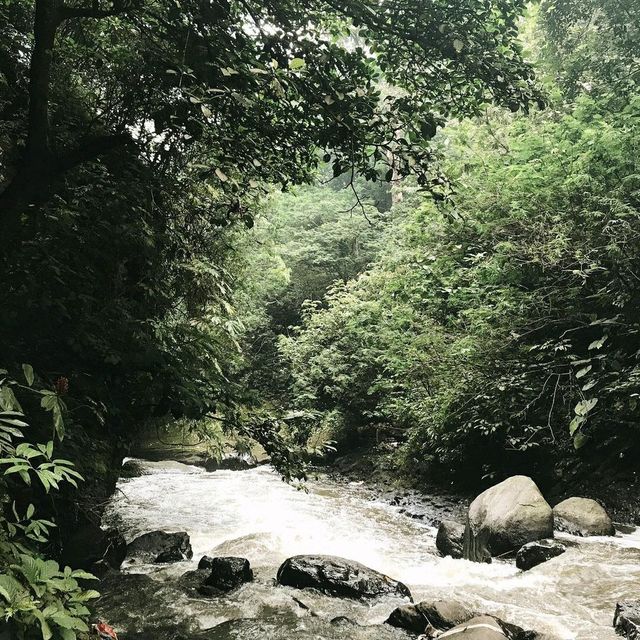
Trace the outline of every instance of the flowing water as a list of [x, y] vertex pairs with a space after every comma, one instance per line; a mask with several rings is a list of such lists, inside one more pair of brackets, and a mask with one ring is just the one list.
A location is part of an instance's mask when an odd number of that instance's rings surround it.
[[[356, 637], [338, 630], [329, 631], [319, 621], [344, 616], [366, 626], [381, 623], [398, 603], [388, 599], [366, 604], [276, 586], [273, 580], [280, 562], [295, 554], [331, 554], [353, 559], [408, 584], [415, 600], [451, 598], [466, 602], [472, 609], [497, 615], [507, 621], [540, 631], [560, 640], [613, 640], [617, 638], [611, 626], [616, 600], [640, 597], [640, 533], [604, 538], [576, 539], [562, 536], [575, 544], [564, 554], [525, 573], [518, 571], [512, 562], [496, 561], [490, 565], [438, 557], [435, 547], [435, 528], [405, 515], [356, 483], [339, 485], [327, 480], [309, 482], [306, 493], [286, 484], [267, 466], [245, 471], [208, 471], [174, 462], [142, 463], [147, 475], [121, 480], [104, 517], [107, 524], [117, 524], [129, 540], [144, 532], [158, 529], [189, 532], [194, 552], [193, 561], [166, 565], [128, 565], [128, 573], [146, 573], [166, 584], [194, 566], [202, 555], [237, 555], [249, 558], [257, 579], [226, 597], [214, 599], [179, 598], [165, 604], [170, 614], [186, 615], [202, 629], [222, 625], [210, 638], [339, 638]], [[220, 624], [241, 618], [251, 619], [252, 630], [243, 636], [232, 629], [234, 623]], [[386, 630], [360, 637], [382, 638]]]

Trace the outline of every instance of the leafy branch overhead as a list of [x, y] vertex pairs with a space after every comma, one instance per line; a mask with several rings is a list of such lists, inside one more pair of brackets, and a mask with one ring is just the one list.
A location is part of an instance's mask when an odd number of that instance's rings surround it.
[[[328, 155], [336, 175], [352, 169], [373, 181], [388, 173], [387, 164], [400, 176], [416, 173], [423, 185], [429, 184], [430, 140], [447, 118], [472, 114], [490, 100], [516, 109], [539, 99], [530, 67], [524, 62], [516, 35], [524, 3], [517, 0], [495, 4], [480, 0], [376, 3], [369, 0], [261, 3], [254, 0], [219, 0], [205, 4], [192, 0], [178, 3], [153, 1], [80, 3], [73, 0], [35, 0], [35, 16], [27, 2], [11, 0], [3, 11], [7, 19], [1, 33], [4, 58], [10, 58], [2, 72], [10, 94], [3, 110], [20, 134], [11, 166], [5, 171], [0, 203], [6, 225], [29, 204], [46, 200], [67, 171], [130, 143], [160, 170], [191, 163], [194, 178], [206, 178], [230, 197], [230, 206], [265, 182], [288, 185], [308, 181], [318, 162], [318, 149]], [[77, 99], [72, 113], [60, 111], [61, 97], [70, 93]], [[380, 91], [383, 83], [393, 88], [392, 92]]]

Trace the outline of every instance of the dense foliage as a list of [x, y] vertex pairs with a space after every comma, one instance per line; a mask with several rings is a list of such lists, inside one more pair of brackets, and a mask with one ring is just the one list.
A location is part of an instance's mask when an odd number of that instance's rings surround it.
[[[640, 291], [640, 174], [638, 156], [640, 102], [636, 59], [630, 53], [629, 39], [637, 39], [637, 20], [620, 25], [631, 6], [617, 13], [591, 12], [581, 3], [554, 3], [541, 16], [548, 52], [541, 62], [551, 73], [546, 82], [556, 99], [549, 108], [526, 118], [489, 110], [483, 118], [454, 125], [440, 138], [453, 188], [449, 201], [438, 205], [414, 196], [396, 211], [397, 222], [386, 239], [387, 250], [372, 268], [350, 282], [335, 284], [324, 304], [308, 304], [302, 326], [293, 337], [280, 339], [292, 371], [292, 395], [299, 407], [320, 411], [320, 422], [306, 436], [331, 438], [347, 444], [367, 433], [387, 432], [404, 442], [395, 461], [409, 472], [470, 478], [514, 472], [552, 473], [553, 463], [580, 455], [632, 463], [638, 440], [638, 302]], [[587, 29], [583, 47], [564, 57], [567, 34]], [[584, 86], [576, 87], [577, 68]]]
[[[97, 596], [97, 592], [83, 587], [87, 580], [95, 580], [94, 576], [83, 571], [59, 566], [57, 562], [42, 555], [41, 550], [55, 524], [45, 518], [37, 518], [34, 503], [25, 503], [25, 489], [33, 486], [36, 496], [58, 491], [65, 482], [77, 488], [77, 481], [83, 479], [70, 461], [54, 457], [54, 445], [64, 432], [64, 417], [65, 405], [60, 393], [63, 387], [61, 382], [58, 392], [36, 387], [32, 365], [23, 365], [24, 382], [20, 383], [9, 378], [6, 371], [0, 371], [0, 469], [4, 470], [0, 483], [0, 501], [7, 514], [0, 513], [0, 597], [0, 618], [11, 638], [22, 640], [32, 637], [35, 628], [44, 640], [74, 640], [77, 634], [90, 631], [87, 623], [90, 613], [86, 603]], [[43, 443], [32, 444], [25, 439], [25, 430], [30, 429], [17, 396], [24, 396], [23, 402], [38, 405], [40, 410], [51, 415], [51, 439]]]
[[[281, 420], [244, 407], [247, 363], [237, 355], [252, 332], [270, 331], [264, 310], [270, 296], [261, 294], [252, 310], [251, 283], [236, 287], [252, 270], [263, 275], [260, 261], [245, 260], [250, 242], [240, 238], [240, 229], [252, 227], [262, 199], [276, 185], [283, 189], [310, 182], [321, 163], [346, 186], [319, 225], [315, 256], [289, 246], [291, 275], [283, 290], [296, 304], [313, 285], [317, 296], [336, 275], [347, 281], [376, 253], [361, 217], [339, 222], [341, 205], [380, 216], [354, 194], [359, 175], [368, 182], [395, 181], [412, 173], [421, 185], [442, 197], [443, 181], [431, 168], [434, 135], [447, 118], [478, 114], [488, 101], [516, 110], [540, 100], [531, 68], [524, 60], [516, 32], [523, 0], [417, 1], [385, 3], [357, 0], [344, 3], [241, 0], [165, 2], [158, 0], [7, 0], [0, 5], [0, 297], [0, 363], [18, 380], [22, 362], [30, 362], [53, 417], [64, 458], [72, 458], [87, 479], [80, 504], [63, 489], [53, 501], [41, 497], [34, 483], [23, 492], [10, 488], [18, 503], [17, 519], [33, 509], [64, 510], [61, 532], [45, 551], [56, 554], [65, 541], [64, 532], [92, 518], [90, 492], [108, 491], [108, 477], [139, 429], [152, 421], [212, 416], [228, 429], [261, 442], [288, 479], [301, 473]], [[13, 622], [46, 638], [50, 631], [67, 640], [84, 630], [75, 576], [40, 558], [41, 549], [25, 548], [31, 567], [17, 577], [19, 558], [11, 566], [0, 599]], [[33, 453], [34, 464], [54, 465], [51, 450], [5, 441], [12, 458]], [[28, 412], [27, 442], [54, 441], [40, 412]], [[27, 468], [16, 462], [4, 475], [47, 478], [52, 467]], [[362, 232], [363, 245], [349, 247], [349, 234]], [[12, 517], [10, 504], [4, 504], [5, 523]], [[300, 210], [299, 230], [309, 212]], [[231, 303], [238, 305], [246, 330]]]

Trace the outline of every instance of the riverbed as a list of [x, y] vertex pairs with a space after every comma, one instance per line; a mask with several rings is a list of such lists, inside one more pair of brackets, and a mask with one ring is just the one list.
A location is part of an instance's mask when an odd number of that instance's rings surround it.
[[[585, 539], [559, 536], [575, 543], [566, 553], [523, 574], [511, 561], [495, 561], [490, 565], [440, 557], [435, 547], [435, 529], [430, 522], [438, 520], [438, 512], [424, 521], [410, 517], [359, 483], [337, 483], [325, 478], [309, 481], [303, 490], [286, 484], [267, 465], [243, 471], [206, 471], [198, 467], [172, 462], [141, 462], [143, 476], [121, 479], [104, 516], [104, 524], [118, 527], [129, 541], [138, 535], [153, 530], [188, 531], [194, 553], [193, 560], [166, 565], [125, 564], [124, 572], [147, 574], [165, 585], [196, 565], [202, 555], [237, 555], [249, 558], [257, 579], [227, 596], [215, 599], [181, 598], [165, 605], [183, 619], [187, 610], [190, 621], [203, 629], [219, 626], [219, 634], [212, 632], [211, 638], [252, 637], [230, 631], [231, 621], [248, 618], [262, 638], [290, 637], [331, 638], [348, 636], [319, 622], [343, 616], [364, 626], [382, 623], [398, 602], [388, 598], [367, 604], [276, 586], [273, 579], [282, 560], [297, 554], [331, 554], [358, 561], [409, 585], [415, 600], [452, 598], [466, 603], [473, 610], [494, 614], [509, 622], [544, 633], [559, 640], [613, 640], [617, 637], [611, 626], [616, 600], [640, 597], [640, 533]], [[115, 626], [131, 622], [110, 620]]]

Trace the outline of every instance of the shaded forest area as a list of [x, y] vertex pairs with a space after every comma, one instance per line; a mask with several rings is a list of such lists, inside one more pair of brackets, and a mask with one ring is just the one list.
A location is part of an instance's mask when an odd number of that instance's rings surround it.
[[259, 442], [286, 479], [304, 476], [307, 464], [367, 449], [368, 459], [417, 486], [434, 481], [463, 487], [528, 473], [547, 486], [574, 478], [635, 484], [639, 445], [640, 141], [640, 8], [635, 1], [562, 0], [527, 4], [518, 0], [350, 2], [151, 1], [6, 0], [0, 7], [0, 442], [0, 564], [12, 568], [0, 577], [1, 612], [20, 636], [74, 640], [88, 631], [86, 574], [60, 568], [69, 531], [98, 519], [123, 457], [141, 432], [174, 422], [212, 444], [221, 437]]

